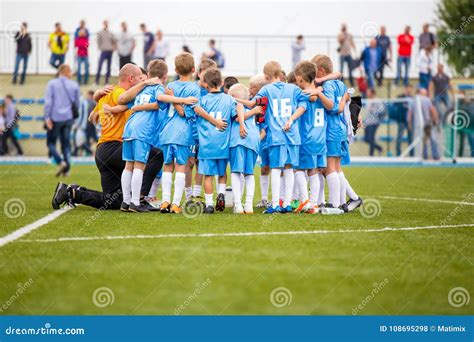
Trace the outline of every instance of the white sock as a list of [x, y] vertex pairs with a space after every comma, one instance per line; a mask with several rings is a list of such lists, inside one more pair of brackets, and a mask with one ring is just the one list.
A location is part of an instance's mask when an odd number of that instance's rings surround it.
[[283, 173], [280, 177], [280, 197], [279, 199], [283, 201], [284, 201], [284, 197], [286, 192], [285, 191], [285, 187], [286, 185], [284, 180]]
[[344, 176], [345, 181], [346, 191], [348, 196], [353, 200], [357, 200], [359, 197], [356, 192], [355, 192], [346, 178]]
[[246, 176], [245, 176], [246, 196], [246, 200], [245, 205], [249, 207], [250, 206], [254, 207], [253, 206], [253, 202], [255, 189], [255, 179], [254, 175], [248, 175]]
[[150, 189], [149, 193], [147, 197], [151, 198], [156, 197], [156, 195], [158, 191], [159, 187], [161, 183], [161, 178], [155, 178]]
[[200, 185], [194, 185], [193, 190], [193, 196], [196, 197], [200, 196], [202, 191], [202, 186]]
[[179, 207], [181, 200], [185, 185], [185, 173], [181, 172], [176, 172], [175, 176], [174, 189], [174, 194], [172, 204], [178, 205]]
[[322, 173], [318, 173], [319, 185], [318, 201], [318, 205], [324, 203], [325, 203], [325, 178], [323, 174]]
[[172, 178], [172, 173], [170, 172], [163, 172], [162, 177], [162, 202], [166, 202], [169, 203], [171, 202], [171, 198]]
[[124, 169], [122, 173], [121, 179], [121, 183], [123, 198], [123, 202], [130, 204], [131, 202], [131, 190], [132, 172]]
[[212, 193], [210, 194], [205, 194], [205, 202], [206, 206], [211, 205], [213, 205], [213, 195]]
[[309, 177], [310, 193], [309, 197], [310, 199], [311, 204], [314, 206], [319, 204], [318, 201], [318, 197], [320, 185], [319, 182], [320, 181], [319, 178], [318, 174], [316, 174]]
[[240, 182], [241, 186], [240, 193], [243, 197], [245, 185], [245, 178], [244, 174], [240, 174]]
[[340, 203], [341, 205], [346, 202], [346, 180], [344, 176], [344, 174], [342, 171], [337, 173], [339, 178], [340, 184]]
[[224, 194], [225, 196], [226, 190], [226, 184], [224, 183], [218, 183], [218, 194]]
[[261, 195], [262, 200], [264, 200], [268, 201], [269, 180], [269, 175], [261, 175], [260, 177]]
[[331, 203], [335, 208], [339, 207], [340, 203], [340, 185], [339, 178], [337, 172], [333, 172], [325, 177], [328, 184], [329, 194], [329, 203]]
[[298, 200], [302, 199], [300, 198], [302, 194], [300, 193], [300, 189], [299, 189], [297, 184], [296, 181], [296, 173], [295, 175], [295, 180], [292, 193], [292, 200]]
[[231, 184], [232, 188], [234, 205], [237, 204], [241, 204], [242, 192], [241, 193], [242, 188], [241, 179], [242, 174], [238, 173], [231, 173]]
[[280, 180], [281, 170], [279, 169], [271, 169], [271, 183], [272, 203], [272, 207], [276, 208], [279, 204], [280, 195], [280, 191], [281, 179]]
[[193, 190], [192, 186], [188, 187], [185, 187], [185, 194], [186, 200], [190, 200], [189, 199], [193, 194]]
[[295, 186], [298, 190], [299, 195], [299, 199], [304, 202], [308, 200], [308, 194], [307, 183], [305, 173], [304, 171], [297, 171], [295, 174]]
[[131, 202], [136, 205], [140, 205], [140, 195], [143, 178], [143, 170], [136, 168], [134, 168], [132, 176], [131, 187], [132, 191], [132, 195]]
[[293, 192], [294, 183], [295, 179], [294, 170], [292, 169], [284, 169], [283, 174], [284, 174], [285, 190], [285, 196], [283, 206], [286, 207], [290, 205], [291, 205], [291, 203]]

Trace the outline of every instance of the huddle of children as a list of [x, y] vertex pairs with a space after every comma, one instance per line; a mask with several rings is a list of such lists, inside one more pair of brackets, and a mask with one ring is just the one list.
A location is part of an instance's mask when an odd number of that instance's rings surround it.
[[[140, 205], [140, 191], [145, 164], [152, 146], [160, 148], [164, 155], [163, 172], [158, 175], [147, 198], [154, 199], [161, 181], [162, 198], [159, 210], [163, 213], [180, 213], [182, 198], [185, 192], [186, 201], [199, 202], [204, 179], [204, 214], [224, 210], [228, 163], [230, 167], [235, 214], [252, 214], [255, 188], [254, 169], [259, 155], [261, 160], [261, 179], [262, 199], [258, 206], [265, 207], [265, 213], [305, 212], [309, 213], [338, 214], [353, 210], [362, 204], [360, 197], [354, 192], [344, 176], [341, 165], [349, 163], [348, 124], [343, 113], [344, 108], [350, 99], [345, 86], [332, 71], [332, 62], [326, 55], [317, 55], [311, 60], [298, 63], [293, 73], [295, 84], [288, 83], [279, 62], [271, 61], [265, 64], [263, 74], [251, 77], [248, 88], [233, 77], [227, 77], [224, 83], [216, 64], [210, 60], [203, 60], [198, 67], [198, 81], [193, 80], [195, 68], [193, 55], [183, 52], [175, 58], [175, 69], [179, 79], [164, 86], [168, 75], [167, 64], [159, 60], [150, 61], [147, 72], [149, 79], [131, 88], [121, 95], [118, 103], [135, 109], [125, 126], [123, 137], [123, 159], [127, 162], [122, 177], [123, 202], [120, 210], [138, 212], [149, 211], [151, 206]], [[328, 184], [329, 198], [326, 204], [324, 197], [324, 178]], [[214, 206], [213, 179], [217, 179], [217, 198]], [[268, 187], [270, 174], [272, 200], [268, 204]], [[192, 169], [196, 164], [197, 170], [192, 187]], [[246, 195], [244, 205], [241, 200], [245, 190]], [[174, 184], [173, 199], [170, 193]], [[350, 197], [346, 204], [346, 194]]]

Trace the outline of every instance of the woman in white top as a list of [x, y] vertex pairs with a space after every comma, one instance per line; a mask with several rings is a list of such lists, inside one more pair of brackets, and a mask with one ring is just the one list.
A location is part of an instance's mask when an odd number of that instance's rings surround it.
[[154, 40], [153, 47], [153, 52], [154, 50], [153, 57], [156, 59], [160, 59], [164, 61], [165, 61], [167, 56], [169, 55], [169, 47], [168, 42], [163, 40], [163, 34], [161, 30], [158, 30], [156, 34], [156, 39]]

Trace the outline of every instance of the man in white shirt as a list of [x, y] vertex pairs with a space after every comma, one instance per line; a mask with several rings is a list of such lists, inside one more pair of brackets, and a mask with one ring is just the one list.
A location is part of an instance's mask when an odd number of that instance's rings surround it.
[[155, 59], [160, 59], [164, 61], [166, 60], [166, 59], [169, 54], [169, 47], [168, 42], [163, 40], [163, 34], [161, 30], [157, 30], [156, 38], [154, 42], [154, 55], [153, 55]]
[[431, 70], [432, 58], [431, 53], [432, 47], [428, 47], [424, 49], [421, 49], [418, 57], [418, 61], [417, 65], [419, 70], [419, 88], [428, 90], [431, 79]]
[[118, 35], [117, 46], [117, 50], [119, 55], [119, 59], [120, 67], [121, 68], [126, 64], [132, 62], [132, 54], [135, 47], [135, 40], [132, 35], [132, 34], [128, 32], [127, 22], [121, 22], [122, 32]]

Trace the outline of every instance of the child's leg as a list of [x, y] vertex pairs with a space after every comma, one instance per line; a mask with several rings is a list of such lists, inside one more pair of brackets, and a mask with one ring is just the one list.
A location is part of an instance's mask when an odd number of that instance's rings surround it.
[[280, 196], [279, 201], [280, 199], [283, 203], [286, 191], [285, 193], [285, 186], [284, 173], [282, 173], [280, 177], [280, 189], [279, 194], [280, 192]]
[[282, 170], [278, 168], [273, 168], [275, 169], [271, 169], [271, 182], [272, 202], [272, 207], [275, 208], [279, 205], [280, 193], [280, 187], [281, 181], [280, 177], [281, 177]]
[[242, 191], [242, 186], [241, 179], [242, 173], [232, 172], [231, 175], [231, 184], [232, 188], [234, 205], [241, 205]]
[[[255, 178], [253, 174], [248, 174], [250, 175], [245, 175], [246, 196], [245, 207], [246, 208], [253, 208], [253, 203], [255, 188]], [[247, 213], [247, 209], [246, 210]]]
[[225, 195], [226, 191], [227, 174], [222, 175], [224, 176], [218, 176], [218, 194], [222, 194]]
[[[198, 173], [196, 168], [195, 180], [194, 183], [193, 192], [193, 196], [196, 197], [197, 197], [201, 196], [203, 179], [203, 175]], [[197, 159], [196, 161], [196, 165], [199, 163]]]
[[285, 192], [283, 207], [287, 208], [286, 207], [291, 205], [291, 201], [292, 199], [295, 176], [294, 171], [292, 165], [285, 165], [285, 169], [284, 169], [283, 173]]
[[336, 168], [338, 157], [328, 157], [327, 160], [326, 179], [328, 184], [329, 194], [329, 203], [333, 205], [333, 207], [339, 207], [340, 203], [340, 183], [339, 178], [337, 174]]
[[204, 181], [205, 201], [205, 205], [208, 206], [212, 206], [213, 204], [213, 184], [214, 176], [210, 176], [206, 175], [205, 177], [204, 175]]
[[325, 202], [325, 184], [326, 168], [324, 168], [318, 173], [319, 183], [318, 203], [318, 205], [324, 204]]
[[185, 192], [186, 200], [188, 200], [193, 195], [192, 178], [192, 174], [195, 162], [195, 158], [191, 156], [192, 157], [189, 157], [187, 165], [185, 175], [186, 173], [185, 184]]
[[166, 203], [170, 204], [171, 203], [171, 199], [172, 177], [172, 173], [174, 169], [173, 164], [174, 163], [169, 163], [171, 164], [165, 164], [163, 168], [162, 183], [162, 203]]
[[316, 169], [312, 169], [308, 171], [309, 183], [310, 192], [309, 197], [310, 202], [312, 206], [315, 206], [319, 204], [318, 201], [318, 196], [320, 189], [320, 183], [319, 174]]
[[308, 193], [306, 175], [304, 170], [296, 170], [295, 177], [295, 186], [299, 195], [299, 199], [303, 202], [307, 201], [308, 199]]
[[123, 198], [123, 202], [129, 205], [131, 202], [131, 187], [134, 162], [130, 161], [126, 161], [126, 164], [121, 177], [121, 183]]
[[346, 201], [346, 181], [340, 164], [340, 160], [339, 158], [338, 163], [336, 166], [336, 169], [340, 184], [340, 205], [344, 204]]
[[145, 168], [146, 164], [142, 162], [135, 161], [133, 165], [133, 170], [131, 186], [132, 190], [132, 194], [131, 201], [134, 205], [139, 206], [140, 204], [140, 198], [141, 188], [143, 180], [143, 172]]
[[150, 189], [149, 193], [147, 197], [149, 198], [153, 198], [156, 197], [159, 187], [161, 183], [161, 177], [159, 177], [157, 176], [154, 180]]
[[268, 166], [265, 166], [261, 168], [260, 184], [261, 190], [261, 199], [267, 201], [268, 201], [269, 180], [270, 169]]
[[174, 194], [172, 204], [179, 206], [181, 201], [185, 185], [185, 180], [186, 176], [185, 173], [186, 169], [186, 165], [185, 164], [179, 165], [181, 164], [176, 164], [175, 167], [176, 171], [175, 173], [174, 190]]

